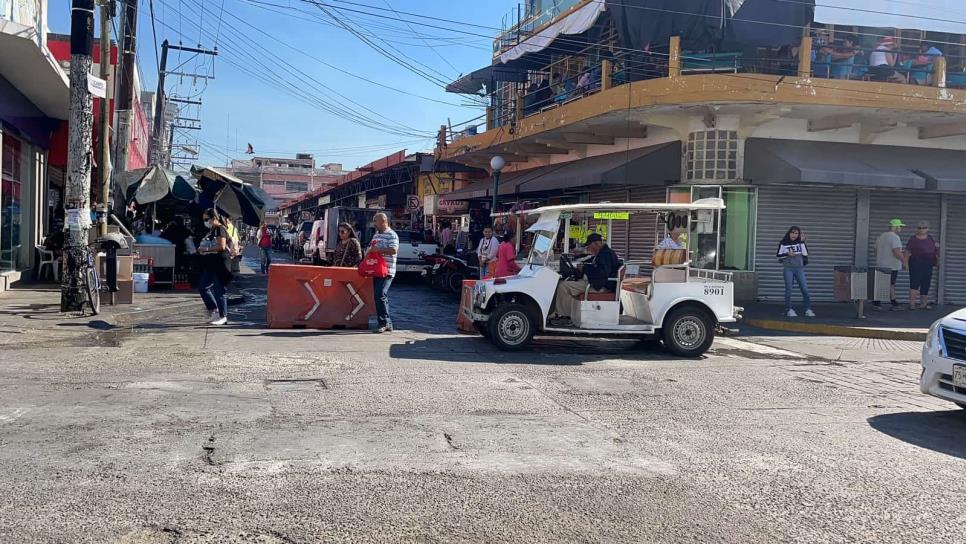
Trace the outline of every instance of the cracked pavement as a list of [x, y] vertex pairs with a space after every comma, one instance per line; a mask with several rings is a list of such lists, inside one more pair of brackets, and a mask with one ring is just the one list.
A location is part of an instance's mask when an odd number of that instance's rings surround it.
[[225, 328], [203, 328], [201, 313], [125, 329], [82, 331], [0, 348], [0, 542], [502, 542], [617, 541], [640, 542], [961, 542], [966, 531], [966, 410], [918, 394], [918, 345], [795, 336], [753, 336], [720, 339], [705, 359], [681, 360], [631, 342], [542, 338], [533, 352], [501, 354], [480, 338], [454, 334], [455, 301], [412, 282], [397, 282], [391, 292], [399, 331], [390, 335], [337, 331], [271, 330], [261, 328], [264, 287], [256, 279], [239, 286], [252, 301], [232, 310], [234, 324]]

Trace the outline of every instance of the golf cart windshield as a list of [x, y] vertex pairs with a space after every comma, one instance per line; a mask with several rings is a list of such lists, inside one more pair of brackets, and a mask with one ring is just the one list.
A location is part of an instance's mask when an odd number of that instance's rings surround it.
[[552, 257], [553, 251], [553, 247], [559, 227], [560, 212], [553, 211], [547, 213], [541, 214], [537, 222], [528, 228], [527, 231], [533, 234], [534, 238], [530, 254], [527, 265], [546, 266]]

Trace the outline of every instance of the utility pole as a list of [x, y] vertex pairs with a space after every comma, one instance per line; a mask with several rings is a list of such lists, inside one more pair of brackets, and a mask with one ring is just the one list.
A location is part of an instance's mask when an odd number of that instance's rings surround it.
[[107, 235], [107, 227], [111, 193], [110, 188], [111, 171], [110, 134], [111, 123], [110, 114], [110, 104], [112, 99], [113, 91], [110, 79], [111, 61], [111, 54], [110, 23], [114, 9], [114, 0], [102, 0], [100, 8], [100, 77], [105, 81], [106, 93], [102, 100], [99, 114], [100, 124], [99, 146], [100, 209], [99, 236]]
[[61, 303], [61, 311], [80, 311], [84, 304], [79, 282], [80, 263], [76, 256], [86, 256], [86, 251], [91, 223], [90, 216], [90, 201], [92, 154], [92, 127], [93, 123], [92, 96], [88, 86], [88, 76], [91, 71], [94, 22], [94, 0], [72, 0], [71, 13], [70, 107], [69, 111], [68, 164], [65, 200], [68, 256], [74, 256], [66, 259], [67, 269], [63, 277]]
[[121, 29], [121, 42], [119, 46], [119, 74], [117, 98], [115, 107], [117, 114], [117, 129], [116, 133], [117, 153], [115, 168], [115, 172], [123, 172], [127, 170], [128, 155], [128, 143], [131, 138], [131, 128], [134, 117], [133, 112], [134, 104], [139, 104], [139, 100], [135, 100], [134, 76], [136, 67], [137, 0], [122, 0], [124, 7]]
[[155, 165], [160, 164], [162, 160], [161, 149], [161, 144], [163, 120], [163, 115], [166, 101], [164, 93], [164, 86], [167, 63], [167, 55], [169, 47], [169, 43], [166, 38], [161, 45], [160, 61], [157, 90], [155, 98], [155, 108], [154, 125], [152, 130], [151, 147], [151, 164]]
[[[170, 168], [174, 139], [174, 129], [200, 130], [200, 120], [180, 117], [180, 110], [167, 128], [167, 151], [164, 150], [165, 142], [165, 118], [168, 102], [198, 105], [202, 102], [188, 99], [168, 98], [165, 93], [165, 76], [171, 75], [196, 79], [213, 80], [215, 76], [177, 71], [167, 71], [168, 50], [172, 50], [199, 55], [218, 56], [217, 49], [211, 50], [170, 44], [166, 39], [162, 44], [162, 49], [160, 57], [154, 124], [152, 132], [152, 164], [160, 164]], [[192, 124], [188, 125], [178, 124], [178, 121], [186, 121], [199, 124]], [[133, 2], [137, 0], [127, 0]]]

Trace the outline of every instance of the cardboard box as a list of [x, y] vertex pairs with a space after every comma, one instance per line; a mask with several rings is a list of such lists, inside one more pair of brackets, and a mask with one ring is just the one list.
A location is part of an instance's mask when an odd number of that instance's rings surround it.
[[[129, 255], [127, 256], [117, 256], [117, 276], [118, 280], [132, 280], [134, 268], [134, 257]], [[96, 257], [96, 265], [98, 270], [98, 274], [102, 281], [106, 281], [106, 254], [100, 252]]]
[[[115, 294], [115, 304], [133, 304], [133, 280], [122, 280], [118, 279], [118, 290]], [[101, 304], [110, 304], [111, 300], [111, 292], [101, 291]]]

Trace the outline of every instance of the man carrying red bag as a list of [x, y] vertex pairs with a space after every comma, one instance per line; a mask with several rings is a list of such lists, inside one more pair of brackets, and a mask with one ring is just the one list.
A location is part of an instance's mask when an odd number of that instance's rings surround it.
[[[364, 259], [360, 266], [360, 272], [373, 277], [374, 295], [377, 313], [378, 328], [373, 332], [377, 333], [391, 332], [393, 328], [388, 306], [389, 306], [388, 291], [396, 272], [396, 263], [399, 246], [399, 236], [389, 227], [388, 218], [385, 213], [377, 213], [373, 219], [376, 232]], [[386, 262], [384, 270], [380, 263], [373, 263], [377, 266], [368, 267], [367, 262], [370, 256], [378, 256]], [[363, 270], [364, 266], [373, 270]]]

